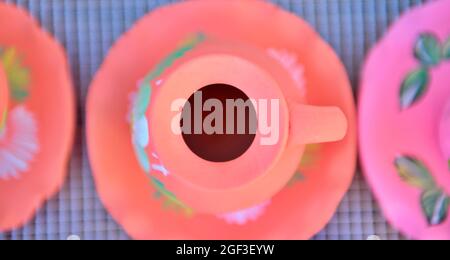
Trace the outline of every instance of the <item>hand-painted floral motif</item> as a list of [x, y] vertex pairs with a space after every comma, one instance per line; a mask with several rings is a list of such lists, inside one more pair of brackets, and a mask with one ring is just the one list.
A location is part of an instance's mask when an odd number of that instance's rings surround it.
[[0, 59], [6, 75], [12, 99], [17, 105], [12, 107], [1, 116], [0, 121], [0, 179], [5, 180], [13, 178], [20, 178], [21, 173], [28, 171], [31, 162], [39, 150], [39, 145], [37, 135], [37, 123], [32, 113], [22, 104], [29, 96], [30, 76], [29, 70], [23, 65], [20, 56], [14, 48], [0, 48]]
[[450, 198], [436, 183], [433, 177], [429, 171], [424, 165], [423, 163], [414, 158], [406, 156], [400, 156], [395, 161], [395, 165], [398, 173], [405, 182], [414, 187], [418, 188], [422, 191], [420, 199], [421, 207], [429, 225], [438, 225], [442, 223], [446, 220], [450, 203]]
[[178, 199], [173, 193], [166, 189], [163, 183], [154, 176], [150, 173], [157, 172], [165, 176], [169, 174], [168, 170], [162, 164], [155, 152], [150, 155], [146, 151], [150, 143], [149, 132], [149, 127], [150, 119], [147, 118], [146, 113], [149, 107], [152, 93], [152, 87], [158, 87], [162, 84], [162, 80], [158, 78], [164, 73], [164, 71], [178, 59], [184, 56], [188, 52], [204, 41], [205, 36], [200, 33], [184, 41], [180, 47], [168, 56], [138, 84], [138, 92], [132, 97], [130, 119], [131, 123], [132, 141], [136, 156], [141, 167], [149, 177], [152, 185], [156, 190], [155, 197], [163, 199], [164, 206], [169, 206], [170, 208], [181, 209], [189, 215], [192, 214], [192, 210]]
[[154, 177], [150, 177], [151, 179], [151, 183], [152, 185], [155, 189], [156, 190], [154, 194], [155, 198], [161, 198], [163, 201], [163, 206], [167, 208], [173, 209], [177, 211], [182, 211], [186, 216], [190, 216], [193, 214], [193, 210], [188, 206], [182, 202], [170, 191], [166, 189], [164, 184], [160, 181]]
[[450, 60], [450, 37], [442, 46], [437, 37], [430, 33], [424, 33], [419, 36], [416, 42], [414, 50], [414, 56], [420, 63], [420, 67], [411, 71], [406, 77], [401, 85], [400, 94], [400, 103], [401, 109], [406, 109], [410, 107], [423, 97], [427, 90], [430, 79], [430, 70], [442, 62]]
[[32, 113], [22, 106], [18, 106], [9, 111], [8, 119], [5, 127], [0, 134], [0, 179], [6, 180], [12, 178], [19, 178], [20, 174], [29, 170], [29, 164], [39, 150], [39, 147], [37, 137], [37, 123]]
[[217, 217], [224, 220], [228, 223], [231, 224], [243, 225], [249, 222], [250, 221], [254, 221], [258, 219], [261, 215], [263, 215], [268, 206], [270, 205], [271, 201], [267, 201], [265, 202], [260, 204], [249, 208], [230, 213], [223, 214]]
[[[176, 210], [182, 212], [190, 217], [194, 212], [190, 207], [178, 199], [175, 194], [168, 190], [160, 179], [162, 176], [155, 175], [152, 173], [159, 173], [166, 177], [169, 173], [163, 165], [154, 151], [151, 155], [146, 152], [151, 141], [149, 137], [149, 125], [152, 119], [146, 117], [146, 112], [149, 108], [153, 88], [161, 86], [163, 82], [160, 76], [164, 73], [165, 69], [169, 67], [178, 59], [184, 56], [185, 53], [193, 49], [205, 39], [204, 34], [199, 34], [185, 41], [180, 47], [167, 57], [151, 72], [138, 84], [138, 91], [132, 97], [130, 119], [131, 124], [132, 140], [136, 156], [141, 167], [149, 178], [151, 184], [155, 190], [154, 196], [162, 201], [164, 207]], [[288, 71], [299, 88], [301, 94], [306, 96], [303, 67], [297, 61], [296, 56], [286, 51], [273, 49], [269, 49], [268, 52], [271, 57], [275, 59]], [[271, 201], [266, 202], [246, 209], [217, 216], [230, 224], [244, 225], [249, 221], [254, 221], [263, 214]], [[316, 147], [311, 147], [312, 153], [306, 153], [305, 158], [309, 160], [314, 160]], [[304, 177], [300, 172], [294, 176], [293, 180], [298, 181], [304, 180]]]
[[286, 50], [282, 50], [273, 48], [271, 48], [266, 51], [270, 56], [281, 64], [290, 74], [292, 78], [296, 84], [298, 88], [299, 92], [302, 96], [306, 96], [306, 87], [304, 77], [304, 67], [299, 63], [297, 58], [295, 54], [290, 52]]
[[[422, 33], [417, 39], [414, 50], [414, 56], [420, 63], [420, 67], [410, 72], [406, 77], [402, 84], [400, 91], [400, 103], [401, 109], [408, 109], [422, 98], [427, 91], [431, 75], [430, 70], [443, 62], [450, 60], [450, 38], [442, 45], [436, 36], [430, 33]], [[395, 161], [395, 165], [400, 176], [407, 183], [422, 190], [421, 199], [422, 210], [430, 225], [437, 225], [442, 223], [447, 217], [450, 198], [436, 183], [428, 169], [421, 162], [414, 158], [405, 156], [400, 156]], [[448, 162], [450, 169], [450, 162]]]
[[450, 36], [445, 43], [443, 49], [443, 58], [447, 60], [450, 60]]
[[23, 66], [21, 60], [17, 51], [13, 48], [0, 48], [0, 62], [2, 62], [3, 67], [7, 76], [9, 86], [11, 94], [11, 96], [15, 101], [20, 102], [24, 101], [28, 97], [29, 93], [30, 74], [27, 68]]
[[131, 122], [132, 143], [135, 151], [136, 157], [138, 160], [141, 167], [146, 173], [150, 172], [151, 168], [149, 156], [145, 150], [149, 144], [149, 137], [148, 120], [145, 114], [146, 110], [150, 103], [151, 89], [149, 85], [144, 86], [140, 86], [138, 92], [133, 94], [132, 99], [132, 105], [130, 118]]
[[306, 177], [305, 178], [304, 172], [308, 171], [312, 166], [317, 165], [317, 164], [320, 158], [321, 147], [323, 147], [319, 144], [308, 144], [310, 145], [306, 145], [305, 150], [304, 152], [296, 173], [295, 173], [291, 179], [286, 186], [290, 187], [294, 186], [297, 182], [301, 182], [305, 181]]
[[[132, 140], [136, 155], [141, 166], [145, 172], [149, 173], [153, 167], [150, 162], [150, 158], [145, 149], [149, 144], [149, 127], [148, 129], [149, 120], [145, 114], [149, 107], [152, 93], [152, 82], [154, 87], [161, 85], [161, 79], [158, 79], [163, 73], [169, 67], [178, 59], [184, 56], [184, 54], [194, 48], [206, 38], [203, 34], [200, 33], [187, 39], [181, 46], [167, 57], [151, 72], [139, 83], [137, 95], [132, 99], [131, 118]], [[164, 174], [168, 174], [167, 170], [160, 165], [155, 168], [162, 170]]]

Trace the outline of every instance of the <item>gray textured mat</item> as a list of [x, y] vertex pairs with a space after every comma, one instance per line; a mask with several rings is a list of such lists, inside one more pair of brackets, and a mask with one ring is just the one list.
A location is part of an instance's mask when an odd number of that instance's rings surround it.
[[[69, 169], [70, 173], [61, 192], [42, 207], [34, 219], [23, 228], [6, 233], [0, 233], [0, 239], [65, 239], [72, 234], [77, 235], [83, 239], [128, 239], [127, 235], [112, 219], [105, 210], [97, 197], [87, 157], [86, 144], [84, 133], [84, 106], [88, 87], [94, 74], [99, 67], [108, 50], [117, 38], [147, 12], [157, 7], [173, 1], [153, 0], [6, 0], [22, 6], [27, 9], [41, 22], [42, 26], [52, 33], [65, 47], [68, 53], [78, 96], [78, 126], [76, 143]], [[304, 18], [331, 44], [344, 62], [353, 84], [356, 93], [359, 69], [368, 50], [382, 35], [390, 24], [403, 12], [413, 6], [421, 4], [425, 0], [279, 0], [274, 2]], [[366, 183], [358, 172], [351, 188], [328, 226], [314, 238], [319, 239], [365, 239], [370, 235], [377, 235], [384, 239], [401, 239], [402, 237], [386, 223], [371, 195]]]

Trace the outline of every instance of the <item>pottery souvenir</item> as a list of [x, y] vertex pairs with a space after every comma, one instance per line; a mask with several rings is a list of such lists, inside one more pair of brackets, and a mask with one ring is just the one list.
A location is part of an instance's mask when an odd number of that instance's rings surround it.
[[[330, 218], [351, 181], [355, 166], [355, 138], [354, 107], [350, 86], [343, 67], [329, 46], [302, 20], [266, 2], [233, 0], [229, 1], [188, 1], [161, 8], [146, 16], [118, 41], [109, 54], [96, 76], [90, 89], [87, 107], [87, 129], [89, 153], [98, 192], [103, 202], [113, 216], [134, 239], [245, 239], [308, 238], [321, 229]], [[242, 102], [244, 114], [240, 117], [237, 105], [228, 110], [230, 102]], [[324, 60], [329, 65], [322, 67]], [[269, 21], [263, 17], [274, 17]]]
[[40, 205], [57, 191], [62, 184], [67, 170], [67, 164], [71, 149], [74, 127], [74, 97], [67, 64], [63, 49], [46, 32], [42, 31], [33, 19], [24, 11], [8, 4], [0, 3], [0, 232], [19, 227], [31, 218]]
[[401, 231], [408, 237], [418, 239], [450, 239], [450, 220], [448, 216], [450, 200], [450, 175], [449, 158], [450, 124], [450, 0], [440, 0], [418, 7], [404, 14], [391, 28], [370, 54], [364, 68], [361, 84], [359, 119], [361, 157], [365, 174], [385, 215], [393, 226]]

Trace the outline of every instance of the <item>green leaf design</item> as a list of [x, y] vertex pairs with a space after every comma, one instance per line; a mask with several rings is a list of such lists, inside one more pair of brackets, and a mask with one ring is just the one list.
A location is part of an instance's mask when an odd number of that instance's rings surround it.
[[427, 190], [422, 193], [421, 198], [421, 203], [422, 209], [428, 221], [429, 225], [438, 225], [445, 221], [447, 217], [448, 210], [450, 202], [450, 198], [446, 194], [440, 190], [436, 189], [430, 189], [432, 190]]
[[163, 183], [157, 179], [153, 177], [149, 177], [151, 178], [151, 182], [156, 191], [154, 195], [157, 198], [162, 198], [163, 200], [163, 206], [165, 207], [172, 208], [178, 211], [178, 210], [182, 210], [187, 216], [191, 216], [193, 214], [193, 210], [178, 199], [171, 191], [167, 190], [167, 189]]
[[137, 98], [134, 109], [134, 113], [133, 117], [138, 118], [145, 115], [145, 113], [150, 103], [150, 101], [152, 90], [150, 84], [146, 83], [139, 88], [139, 90], [137, 96]]
[[[154, 70], [145, 77], [142, 84], [139, 87], [135, 103], [133, 104], [132, 113], [132, 124], [136, 123], [141, 117], [145, 116], [145, 112], [146, 112], [150, 103], [152, 92], [151, 82], [158, 77], [179, 58], [183, 56], [187, 52], [194, 48], [196, 45], [205, 40], [205, 37], [201, 32], [188, 39], [177, 49], [156, 66]], [[155, 189], [154, 197], [162, 200], [163, 206], [166, 207], [172, 208], [178, 211], [181, 210], [189, 216], [193, 214], [192, 209], [179, 200], [171, 191], [167, 190], [162, 182], [150, 175], [151, 165], [148, 155], [145, 150], [138, 142], [134, 141], [135, 152], [138, 159], [139, 163], [146, 173], [152, 184]]]
[[428, 71], [423, 68], [414, 71], [408, 74], [406, 78], [402, 84], [400, 92], [400, 99], [401, 109], [405, 109], [409, 107], [419, 100], [424, 94], [426, 92], [429, 79]]
[[302, 168], [306, 168], [310, 166], [315, 165], [319, 159], [321, 147], [320, 144], [308, 144], [310, 145], [306, 145], [305, 148], [299, 167]]
[[144, 148], [136, 144], [134, 146], [136, 156], [141, 167], [146, 173], [149, 173], [150, 171], [150, 167], [151, 165], [147, 154]]
[[406, 156], [401, 156], [396, 158], [395, 162], [395, 166], [399, 175], [404, 181], [413, 186], [420, 188], [424, 190], [435, 189], [436, 185], [432, 176], [426, 167], [421, 162], [414, 158]]
[[17, 54], [15, 48], [8, 48], [0, 51], [0, 62], [2, 62], [5, 71], [7, 76], [12, 98], [16, 101], [21, 102], [28, 97], [29, 93], [30, 74], [28, 69], [22, 66], [20, 59]]
[[443, 58], [448, 59], [450, 59], [450, 36], [445, 43], [443, 47]]
[[287, 184], [288, 187], [290, 187], [294, 186], [297, 182], [301, 182], [305, 181], [306, 178], [302, 172], [298, 171], [297, 171], [289, 181]]
[[195, 48], [195, 47], [206, 39], [206, 36], [202, 33], [198, 33], [186, 39], [175, 51], [170, 54], [158, 64], [154, 70], [145, 78], [145, 82], [149, 82], [154, 79], [158, 77], [169, 67], [178, 59], [185, 55], [186, 53]]
[[440, 61], [441, 57], [441, 49], [439, 41], [434, 35], [427, 33], [420, 35], [416, 43], [415, 50], [415, 56], [423, 65], [428, 66], [433, 66], [437, 65]]

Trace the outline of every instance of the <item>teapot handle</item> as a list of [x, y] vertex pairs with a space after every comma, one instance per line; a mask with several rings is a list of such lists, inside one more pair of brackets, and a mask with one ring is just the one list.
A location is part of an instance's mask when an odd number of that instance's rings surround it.
[[294, 144], [301, 145], [317, 143], [333, 142], [342, 140], [346, 135], [348, 127], [348, 122], [346, 116], [340, 108], [332, 106], [328, 107], [305, 105], [296, 105], [290, 109], [290, 138]]

